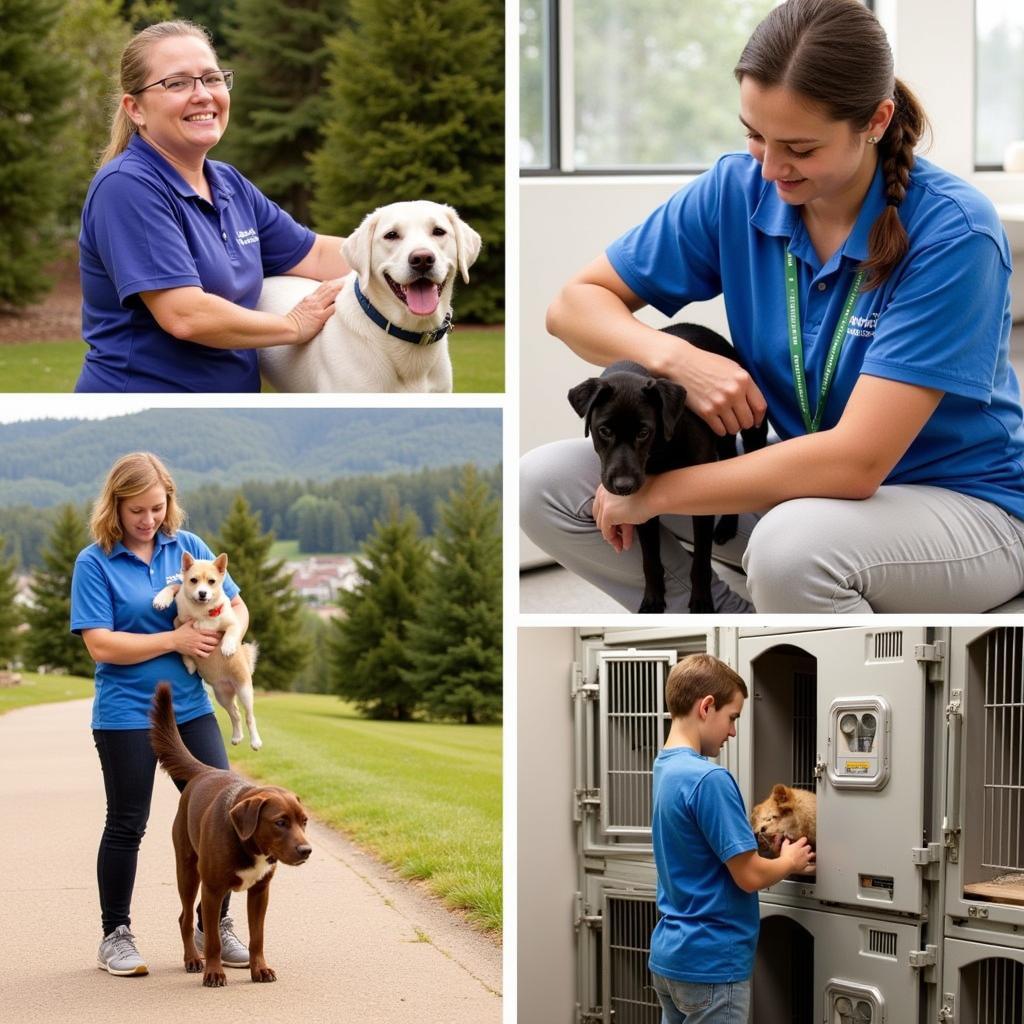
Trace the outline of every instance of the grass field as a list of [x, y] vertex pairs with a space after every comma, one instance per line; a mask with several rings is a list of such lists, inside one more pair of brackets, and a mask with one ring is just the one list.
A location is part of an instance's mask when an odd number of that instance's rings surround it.
[[[233, 764], [250, 776], [294, 789], [320, 820], [344, 833], [407, 877], [421, 880], [450, 907], [461, 910], [481, 928], [500, 935], [502, 911], [501, 727], [367, 721], [333, 696], [298, 694], [259, 694], [256, 711], [265, 747], [256, 754], [246, 743], [228, 750]], [[21, 687], [0, 689], [0, 714], [25, 705], [91, 697], [93, 681], [76, 677], [24, 674]], [[216, 707], [226, 744], [230, 733], [226, 713]]]
[[[18, 392], [68, 393], [72, 391], [80, 371], [85, 348], [81, 340], [20, 343], [0, 345], [0, 392]], [[504, 331], [457, 327], [449, 345], [454, 368], [455, 391], [461, 393], [484, 392], [500, 392], [504, 390]]]

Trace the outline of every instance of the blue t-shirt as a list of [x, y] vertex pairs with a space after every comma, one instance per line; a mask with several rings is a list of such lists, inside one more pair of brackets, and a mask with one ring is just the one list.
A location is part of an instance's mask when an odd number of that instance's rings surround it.
[[[209, 560], [215, 557], [205, 543], [194, 534], [181, 530], [172, 537], [158, 531], [153, 555], [149, 566], [118, 541], [108, 556], [97, 543], [86, 548], [77, 556], [71, 584], [71, 631], [77, 634], [88, 628], [103, 628], [118, 632], [153, 634], [174, 629], [175, 604], [160, 612], [152, 607], [153, 597], [168, 584], [181, 581], [181, 557], [185, 550], [198, 559]], [[131, 666], [96, 663], [92, 729], [148, 729], [148, 717], [157, 683], [162, 680], [171, 682], [176, 720], [182, 723], [213, 711], [199, 674], [189, 674], [179, 653], [171, 652]], [[231, 599], [240, 592], [236, 583], [227, 575], [223, 592]]]
[[[1009, 361], [1011, 259], [1007, 241], [992, 204], [973, 187], [922, 159], [917, 159], [899, 214], [909, 236], [909, 251], [882, 286], [858, 297], [822, 419], [822, 430], [837, 424], [860, 373], [938, 389], [945, 393], [936, 410], [885, 482], [936, 485], [989, 501], [1024, 519], [1024, 426], [1019, 385]], [[688, 303], [724, 294], [732, 341], [767, 401], [770, 421], [781, 439], [805, 433], [790, 366], [783, 260], [787, 246], [796, 258], [807, 387], [813, 415], [827, 353], [858, 264], [867, 259], [870, 228], [885, 207], [884, 178], [879, 168], [848, 239], [824, 266], [820, 263], [797, 208], [782, 201], [751, 155], [729, 154], [610, 246], [606, 253], [619, 276], [641, 298], [669, 317]]]
[[661, 916], [653, 932], [648, 966], [652, 972], [679, 981], [720, 983], [746, 980], [751, 976], [759, 929], [758, 894], [745, 892], [736, 884], [724, 862], [734, 856], [758, 848], [736, 782], [727, 770], [685, 746], [663, 750], [655, 760], [653, 771], [653, 848], [657, 871], [657, 904]]
[[313, 246], [316, 236], [265, 196], [229, 164], [206, 159], [205, 173], [214, 201], [213, 206], [200, 196], [156, 150], [136, 134], [124, 152], [101, 167], [91, 183], [83, 210], [80, 244], [80, 269], [83, 298], [83, 338], [90, 346], [75, 390], [81, 392], [259, 392], [260, 380], [255, 349], [214, 349], [175, 338], [161, 328], [138, 295], [144, 291], [195, 286], [245, 308], [255, 309], [265, 276], [281, 274], [297, 265]]

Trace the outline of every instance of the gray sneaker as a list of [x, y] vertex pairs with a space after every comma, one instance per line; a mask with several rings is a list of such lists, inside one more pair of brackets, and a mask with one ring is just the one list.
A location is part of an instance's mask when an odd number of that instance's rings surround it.
[[[219, 929], [221, 944], [221, 961], [224, 966], [236, 968], [247, 968], [249, 964], [249, 954], [247, 946], [240, 941], [233, 931], [233, 920], [228, 916], [220, 918]], [[204, 936], [202, 931], [197, 928], [195, 932], [195, 940], [200, 953], [204, 955]]]
[[136, 976], [148, 974], [148, 968], [142, 959], [135, 945], [135, 937], [130, 931], [127, 925], [121, 925], [103, 939], [98, 950], [97, 966], [115, 976]]

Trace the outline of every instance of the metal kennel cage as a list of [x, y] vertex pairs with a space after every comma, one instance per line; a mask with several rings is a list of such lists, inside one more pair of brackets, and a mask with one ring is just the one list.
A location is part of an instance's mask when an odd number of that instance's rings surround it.
[[1003, 627], [987, 630], [953, 630], [963, 634], [964, 643], [954, 645], [959, 656], [952, 662], [947, 711], [947, 800], [944, 837], [947, 849], [947, 910], [955, 920], [962, 917], [973, 928], [1000, 930], [1023, 945], [1024, 913], [1024, 627]]
[[987, 944], [948, 939], [945, 944], [942, 1020], [949, 1020], [959, 1024], [1024, 1024], [1024, 951], [1007, 949]]
[[767, 797], [776, 783], [783, 783], [817, 793], [817, 875], [784, 880], [766, 892], [764, 899], [804, 900], [915, 915], [926, 914], [929, 900], [938, 898], [924, 883], [938, 881], [940, 864], [941, 749], [932, 740], [942, 711], [941, 658], [933, 631], [923, 628], [877, 629], [853, 628], [785, 632], [741, 628], [737, 641], [737, 668], [751, 689], [749, 728], [739, 736], [738, 778], [748, 808]]

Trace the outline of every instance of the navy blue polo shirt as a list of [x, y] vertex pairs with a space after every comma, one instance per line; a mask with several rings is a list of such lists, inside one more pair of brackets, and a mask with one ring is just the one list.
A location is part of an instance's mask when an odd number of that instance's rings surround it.
[[[168, 584], [181, 581], [181, 558], [184, 551], [201, 560], [212, 560], [214, 555], [198, 536], [182, 530], [172, 537], [158, 531], [152, 559], [148, 565], [119, 541], [108, 554], [96, 543], [86, 548], [77, 556], [71, 584], [71, 632], [78, 634], [89, 628], [103, 628], [118, 632], [150, 634], [172, 630], [176, 612], [174, 604], [161, 612], [151, 607], [154, 596]], [[148, 716], [157, 683], [165, 679], [172, 684], [176, 720], [182, 723], [213, 711], [199, 674], [188, 674], [180, 654], [171, 652], [134, 665], [96, 664], [92, 729], [148, 729]], [[223, 592], [231, 599], [240, 591], [228, 574]]]
[[[861, 373], [941, 390], [944, 394], [938, 407], [885, 482], [941, 486], [995, 503], [1017, 518], [1024, 518], [1024, 428], [1019, 385], [1009, 361], [1011, 259], [1007, 241], [992, 204], [972, 186], [922, 159], [917, 158], [899, 214], [909, 236], [909, 251], [883, 286], [858, 296], [822, 420], [822, 430], [835, 426]], [[759, 163], [749, 154], [729, 154], [610, 246], [606, 255], [623, 281], [644, 301], [672, 317], [687, 303], [724, 295], [731, 339], [766, 399], [771, 424], [782, 439], [806, 432], [795, 393], [788, 350], [784, 257], [787, 246], [796, 259], [807, 385], [813, 415], [828, 349], [858, 264], [867, 259], [870, 228], [885, 206], [884, 179], [879, 168], [846, 243], [822, 266], [798, 210], [780, 199], [773, 184], [763, 180]]]
[[89, 347], [75, 390], [81, 392], [259, 392], [260, 380], [255, 349], [216, 349], [173, 338], [161, 328], [138, 295], [143, 291], [194, 286], [244, 307], [255, 309], [265, 276], [281, 274], [297, 265], [313, 246], [315, 233], [301, 226], [229, 164], [206, 159], [205, 173], [214, 200], [212, 205], [202, 198], [154, 148], [135, 134], [124, 152], [103, 166], [94, 177], [84, 204], [80, 240], [80, 269], [83, 298], [83, 336]]

